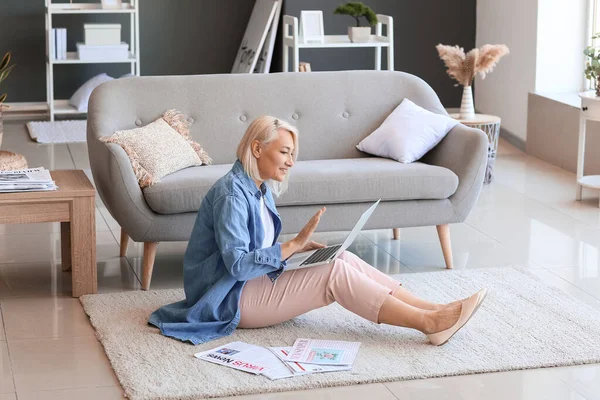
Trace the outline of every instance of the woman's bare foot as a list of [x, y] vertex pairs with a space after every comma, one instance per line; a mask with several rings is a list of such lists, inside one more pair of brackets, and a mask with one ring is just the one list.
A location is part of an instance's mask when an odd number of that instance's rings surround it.
[[462, 308], [462, 301], [457, 301], [444, 306], [438, 310], [432, 311], [426, 314], [426, 322], [424, 326], [425, 330], [422, 333], [429, 334], [436, 333], [447, 329], [453, 326], [458, 320], [461, 314]]

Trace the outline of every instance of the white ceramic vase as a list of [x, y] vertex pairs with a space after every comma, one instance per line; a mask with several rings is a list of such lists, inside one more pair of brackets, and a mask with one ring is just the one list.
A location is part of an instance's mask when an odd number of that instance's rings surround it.
[[471, 119], [475, 117], [474, 104], [473, 100], [472, 87], [470, 86], [464, 86], [463, 93], [460, 110], [460, 119]]
[[0, 148], [1, 148], [3, 136], [3, 122], [2, 107], [3, 107], [0, 103]]
[[352, 43], [359, 43], [368, 42], [371, 34], [371, 27], [348, 27], [348, 35]]

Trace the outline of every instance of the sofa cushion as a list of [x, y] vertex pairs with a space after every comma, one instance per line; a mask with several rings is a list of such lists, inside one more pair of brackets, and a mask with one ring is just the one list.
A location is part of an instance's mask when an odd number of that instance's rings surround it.
[[198, 143], [190, 139], [189, 130], [191, 123], [186, 115], [176, 110], [167, 110], [162, 117], [144, 126], [128, 130], [120, 130], [109, 136], [99, 138], [101, 142], [118, 144], [124, 149], [129, 158], [136, 177], [141, 188], [154, 185], [163, 177], [176, 171], [192, 166], [198, 166], [211, 163], [211, 159]]
[[[276, 201], [277, 206], [312, 205], [374, 201], [380, 198], [384, 201], [425, 199], [446, 199], [456, 191], [458, 184], [458, 177], [448, 169], [419, 162], [404, 164], [388, 159], [374, 157], [368, 158], [325, 160], [298, 161], [291, 170], [288, 191]], [[214, 183], [231, 169], [231, 164], [222, 164], [188, 168], [164, 177], [159, 183], [144, 189], [144, 196], [150, 208], [161, 214], [172, 214], [197, 211], [203, 198]]]
[[417, 105], [406, 97], [377, 129], [357, 145], [357, 149], [376, 156], [390, 158], [403, 163], [411, 163], [421, 158], [441, 141], [448, 132], [460, 122], [447, 116], [434, 113]]

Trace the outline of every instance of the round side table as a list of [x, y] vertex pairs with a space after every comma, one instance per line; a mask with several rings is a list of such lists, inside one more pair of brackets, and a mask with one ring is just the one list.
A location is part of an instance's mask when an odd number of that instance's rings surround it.
[[484, 181], [486, 184], [491, 182], [493, 178], [493, 169], [497, 151], [501, 119], [497, 116], [482, 114], [475, 114], [475, 118], [465, 119], [461, 119], [460, 114], [456, 113], [457, 114], [449, 114], [450, 117], [455, 119], [464, 125], [482, 130], [486, 133], [489, 142], [488, 147], [488, 158]]
[[600, 189], [600, 175], [592, 175], [584, 176], [584, 161], [585, 151], [586, 129], [586, 122], [589, 120], [596, 121], [600, 121], [600, 97], [596, 97], [595, 91], [587, 91], [578, 94], [581, 99], [581, 103], [578, 148], [577, 169], [576, 200], [579, 201], [582, 199], [582, 195], [583, 187], [588, 187], [594, 189]]
[[0, 170], [4, 171], [11, 170], [15, 170], [24, 169], [28, 168], [27, 162], [24, 156], [19, 154], [0, 150]]

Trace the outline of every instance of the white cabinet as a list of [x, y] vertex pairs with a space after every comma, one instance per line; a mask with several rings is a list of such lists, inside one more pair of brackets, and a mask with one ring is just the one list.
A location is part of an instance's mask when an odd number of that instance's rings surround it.
[[[54, 99], [54, 69], [57, 64], [122, 63], [131, 64], [131, 74], [139, 76], [140, 72], [139, 33], [139, 0], [132, 0], [123, 3], [120, 9], [103, 9], [101, 3], [52, 3], [52, 0], [45, 0], [46, 12], [46, 60], [47, 102], [51, 122], [59, 114], [84, 114], [68, 104], [68, 99]], [[53, 44], [51, 38], [53, 17], [57, 14], [130, 14], [130, 39], [128, 57], [116, 60], [109, 58], [89, 60], [81, 60], [76, 51], [67, 52], [66, 59], [58, 59], [54, 58]], [[83, 37], [77, 41], [84, 42]]]

